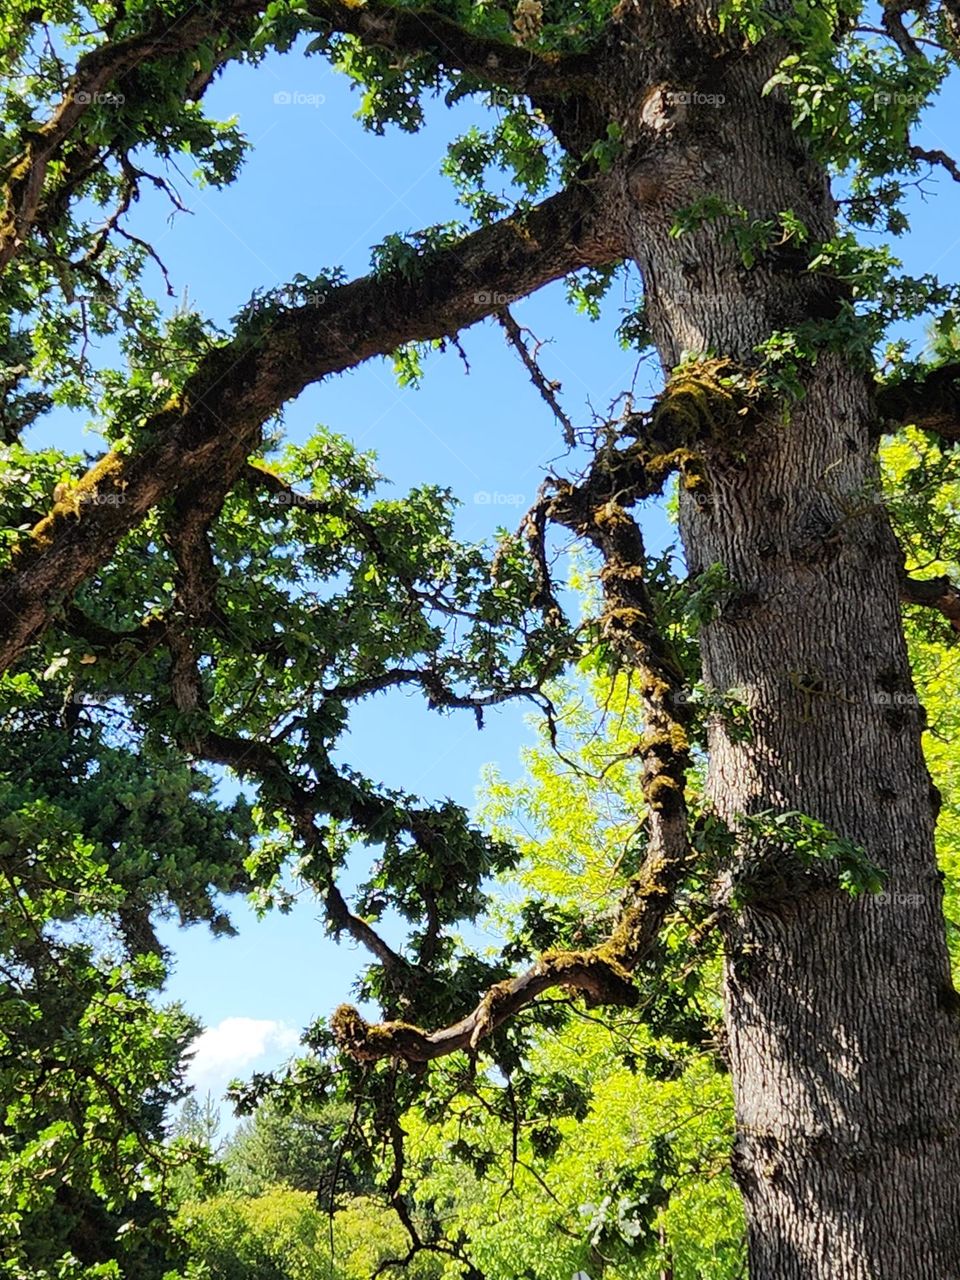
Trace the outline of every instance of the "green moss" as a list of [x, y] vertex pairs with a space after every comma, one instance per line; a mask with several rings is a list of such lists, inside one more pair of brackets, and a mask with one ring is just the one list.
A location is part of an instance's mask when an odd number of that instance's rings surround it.
[[354, 1007], [345, 1003], [338, 1006], [334, 1011], [331, 1017], [331, 1030], [338, 1041], [352, 1042], [354, 1040], [365, 1040], [369, 1026]]
[[706, 359], [685, 364], [675, 370], [657, 401], [651, 419], [654, 438], [687, 442], [706, 437], [713, 438], [734, 420], [742, 407], [742, 399], [730, 385], [730, 376], [736, 372], [730, 362]]
[[661, 859], [652, 866], [646, 867], [631, 881], [628, 896], [629, 906], [622, 912], [610, 937], [597, 950], [598, 955], [619, 964], [629, 963], [639, 944], [647, 921], [650, 901], [655, 898], [661, 902], [667, 900], [671, 893], [671, 886], [664, 877], [669, 869], [665, 860]]
[[707, 442], [726, 446], [739, 445], [755, 423], [755, 410], [759, 407], [763, 389], [756, 374], [742, 370], [728, 360], [707, 358], [687, 362], [675, 369], [655, 405], [643, 435], [649, 443], [639, 453], [648, 472], [654, 479], [679, 470], [684, 488], [701, 492], [709, 483], [705, 459], [697, 446]]
[[103, 487], [120, 497], [124, 486], [123, 476], [125, 463], [123, 456], [112, 451], [74, 483], [69, 483], [62, 486], [63, 491], [49, 513], [32, 528], [29, 535], [34, 547], [44, 551], [54, 543], [57, 529], [63, 526], [65, 521], [79, 519], [83, 507], [95, 503]]
[[671, 721], [669, 728], [662, 730], [648, 730], [641, 739], [640, 748], [644, 755], [654, 755], [666, 761], [678, 756], [684, 756], [689, 749], [689, 741], [686, 733], [681, 725], [675, 721]]
[[701, 494], [709, 491], [710, 483], [705, 460], [702, 455], [686, 450], [686, 456], [680, 460], [679, 466], [681, 487], [688, 492]]
[[358, 1061], [374, 1061], [388, 1057], [400, 1057], [415, 1061], [418, 1057], [417, 1049], [426, 1038], [426, 1033], [419, 1027], [400, 1021], [393, 1021], [376, 1024], [367, 1023], [353, 1005], [340, 1004], [331, 1016], [331, 1029], [338, 1044]]
[[673, 691], [673, 687], [666, 679], [649, 672], [641, 673], [641, 680], [640, 689], [645, 700], [663, 703], [668, 699]]
[[96, 492], [99, 486], [105, 479], [114, 484], [122, 484], [122, 480], [125, 462], [123, 456], [112, 451], [91, 468], [77, 483], [77, 489], [82, 492]]
[[597, 1003], [628, 1005], [636, 1003], [637, 993], [630, 973], [623, 965], [609, 941], [589, 951], [546, 951], [541, 958], [540, 967], [560, 983], [575, 987]]
[[627, 631], [631, 631], [649, 627], [649, 620], [647, 616], [640, 608], [626, 606], [607, 610], [604, 615], [604, 621], [607, 626]]
[[679, 812], [683, 802], [683, 789], [678, 780], [665, 773], [661, 773], [652, 778], [645, 786], [645, 797], [651, 809], [662, 814], [671, 814]]

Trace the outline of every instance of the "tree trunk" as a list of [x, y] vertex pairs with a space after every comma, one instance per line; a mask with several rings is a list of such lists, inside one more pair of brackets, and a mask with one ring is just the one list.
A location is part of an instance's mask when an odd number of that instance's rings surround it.
[[[960, 1028], [950, 979], [933, 839], [937, 800], [921, 752], [923, 713], [914, 696], [898, 605], [898, 549], [880, 501], [865, 377], [841, 357], [824, 354], [806, 376], [806, 393], [785, 423], [773, 422], [735, 452], [717, 445], [706, 452], [710, 493], [681, 496], [681, 531], [691, 574], [721, 562], [737, 590], [702, 634], [704, 678], [711, 689], [734, 692], [751, 710], [753, 740], [734, 742], [717, 721], [710, 735], [709, 800], [728, 822], [762, 810], [799, 810], [861, 845], [888, 876], [885, 894], [854, 899], [820, 880], [775, 884], [732, 916], [726, 932], [726, 1008], [737, 1115], [735, 1172], [746, 1203], [752, 1280], [945, 1280], [960, 1276]], [[651, 327], [667, 370], [689, 349], [755, 363], [754, 348], [774, 331], [836, 310], [837, 298], [784, 247], [747, 270], [718, 222], [676, 239], [669, 234], [677, 211], [705, 194], [718, 194], [763, 219], [790, 209], [807, 223], [816, 242], [832, 235], [833, 206], [824, 176], [802, 150], [783, 105], [759, 92], [773, 65], [744, 59], [697, 97], [662, 87], [647, 95], [641, 110], [642, 159], [631, 171], [635, 257], [644, 275]]]

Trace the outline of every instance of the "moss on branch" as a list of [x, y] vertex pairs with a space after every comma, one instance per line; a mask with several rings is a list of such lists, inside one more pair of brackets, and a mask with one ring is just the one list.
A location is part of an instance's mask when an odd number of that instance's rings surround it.
[[399, 1020], [370, 1025], [353, 1006], [341, 1005], [332, 1016], [331, 1029], [340, 1048], [358, 1061], [369, 1062], [390, 1058], [413, 1064], [423, 1063], [456, 1051], [474, 1051], [480, 1042], [549, 989], [560, 987], [582, 995], [589, 1004], [632, 1008], [640, 997], [628, 970], [607, 943], [588, 951], [547, 951], [533, 967], [518, 977], [506, 979], [490, 987], [472, 1012], [452, 1026], [433, 1033]]

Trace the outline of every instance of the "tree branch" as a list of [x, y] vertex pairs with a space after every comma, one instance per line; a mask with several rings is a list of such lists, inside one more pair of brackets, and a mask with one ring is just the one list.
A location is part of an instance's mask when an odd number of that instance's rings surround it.
[[910, 145], [910, 155], [912, 159], [941, 167], [956, 181], [960, 182], [960, 167], [952, 156], [942, 149], [926, 149], [916, 145]]
[[[178, 17], [164, 16], [147, 31], [127, 38], [111, 39], [80, 57], [59, 106], [45, 123], [24, 128], [18, 149], [0, 173], [0, 269], [1, 273], [27, 242], [44, 205], [46, 180], [53, 162], [64, 160], [64, 147], [109, 86], [115, 85], [142, 63], [187, 52], [212, 39], [219, 47], [216, 66], [228, 60], [234, 49], [233, 40], [243, 23], [260, 15], [266, 7], [263, 0], [224, 0], [212, 6], [194, 4]], [[562, 56], [542, 54], [512, 42], [471, 33], [454, 20], [427, 7], [415, 9], [372, 0], [360, 5], [346, 0], [313, 0], [309, 12], [331, 34], [354, 35], [369, 48], [381, 48], [412, 56], [426, 55], [448, 70], [458, 71], [529, 97], [548, 109], [552, 103], [578, 92], [588, 91], [597, 79], [595, 60], [585, 53]], [[212, 78], [212, 71], [189, 72], [181, 88], [184, 101], [199, 99]], [[67, 187], [56, 195], [59, 209], [90, 169], [84, 162], [77, 168], [69, 166], [63, 177]], [[97, 158], [98, 148], [83, 150], [88, 160]]]
[[[543, 495], [537, 508], [598, 548], [605, 562], [601, 575], [605, 603], [602, 626], [606, 639], [628, 668], [639, 672], [647, 728], [634, 753], [642, 763], [641, 786], [647, 807], [648, 847], [642, 867], [630, 881], [612, 934], [606, 942], [586, 952], [549, 952], [523, 974], [492, 986], [473, 1011], [455, 1024], [431, 1033], [403, 1021], [369, 1025], [352, 1006], [341, 1005], [330, 1025], [341, 1047], [361, 1061], [392, 1057], [419, 1064], [458, 1050], [469, 1050], [546, 991], [558, 986], [586, 997], [591, 1003], [632, 1006], [639, 997], [630, 975], [654, 945], [678, 887], [689, 867], [691, 854], [684, 792], [690, 756], [686, 728], [689, 717], [684, 678], [657, 626], [654, 607], [642, 575], [646, 557], [639, 528], [623, 507], [654, 484], [638, 464], [632, 489], [623, 485], [626, 456], [611, 450], [601, 454], [581, 486], [558, 482], [556, 496]], [[534, 539], [545, 522], [535, 511], [529, 520]], [[611, 469], [611, 454], [623, 464]]]
[[549, 989], [561, 987], [578, 992], [597, 1004], [636, 1005], [639, 995], [627, 971], [599, 948], [593, 951], [548, 953], [523, 974], [494, 985], [471, 1013], [453, 1025], [434, 1032], [426, 1032], [408, 1023], [394, 1021], [374, 1025], [368, 1024], [352, 1006], [342, 1004], [332, 1015], [331, 1028], [340, 1046], [359, 1061], [374, 1061], [388, 1056], [412, 1063], [423, 1063], [460, 1050], [474, 1050], [479, 1042]]
[[908, 61], [922, 59], [924, 55], [913, 37], [908, 31], [904, 22], [904, 14], [915, 13], [915, 5], [912, 0], [881, 0], [882, 15], [881, 20], [884, 29], [893, 42]]
[[530, 377], [531, 381], [562, 427], [564, 442], [572, 449], [576, 444], [576, 436], [573, 424], [561, 406], [557, 394], [561, 384], [546, 378], [538, 363], [537, 358], [541, 344], [530, 334], [535, 349], [530, 352], [523, 335], [531, 332], [520, 327], [507, 306], [496, 316], [507, 336], [509, 342], [517, 352]]
[[951, 363], [934, 368], [923, 377], [878, 385], [875, 392], [875, 402], [881, 421], [898, 427], [912, 425], [931, 432], [950, 444], [960, 441], [960, 364]]
[[638, 672], [646, 729], [634, 752], [641, 764], [641, 789], [647, 806], [648, 852], [636, 882], [629, 885], [624, 908], [614, 935], [615, 952], [630, 969], [654, 939], [687, 866], [690, 852], [685, 786], [690, 761], [687, 732], [690, 716], [685, 677], [657, 623], [656, 611], [643, 577], [646, 555], [639, 526], [624, 508], [633, 495], [609, 492], [609, 475], [603, 467], [594, 467], [582, 486], [561, 485], [550, 507], [550, 517], [591, 543], [604, 559], [600, 579], [605, 603], [600, 625], [605, 638], [626, 669]]
[[[177, 19], [165, 14], [144, 33], [115, 41], [109, 40], [80, 57], [61, 102], [51, 118], [38, 128], [33, 121], [23, 132], [22, 145], [0, 174], [0, 272], [4, 269], [26, 243], [43, 202], [45, 181], [51, 164], [62, 157], [63, 146], [108, 87], [145, 60], [170, 57], [197, 47], [205, 40], [215, 37], [220, 41], [231, 38], [235, 26], [263, 10], [263, 0], [228, 0], [227, 5], [194, 5]], [[185, 85], [185, 97], [196, 96], [192, 83]]]
[[960, 590], [947, 575], [924, 580], [912, 578], [905, 570], [900, 577], [900, 598], [903, 603], [925, 606], [938, 610], [949, 623], [954, 631], [960, 633]]
[[311, 0], [310, 14], [324, 22], [328, 32], [355, 35], [366, 45], [414, 55], [427, 53], [446, 69], [463, 72], [535, 99], [563, 97], [577, 90], [589, 88], [596, 80], [596, 61], [590, 54], [545, 55], [505, 40], [472, 33], [452, 19], [429, 8], [398, 7], [380, 0], [369, 0], [361, 5], [344, 0]]
[[310, 383], [394, 350], [405, 343], [452, 336], [502, 307], [502, 295], [522, 296], [583, 266], [607, 262], [618, 254], [597, 208], [603, 204], [601, 186], [580, 184], [555, 195], [533, 209], [476, 231], [457, 244], [430, 252], [413, 275], [396, 272], [368, 276], [331, 290], [320, 301], [279, 311], [271, 327], [254, 335], [239, 333], [232, 341], [204, 356], [182, 392], [153, 417], [142, 436], [148, 443], [131, 455], [108, 453], [14, 548], [9, 568], [0, 578], [0, 670], [6, 669], [45, 628], [54, 612], [113, 552], [119, 542], [158, 501], [198, 484], [227, 492], [258, 445], [262, 425]]

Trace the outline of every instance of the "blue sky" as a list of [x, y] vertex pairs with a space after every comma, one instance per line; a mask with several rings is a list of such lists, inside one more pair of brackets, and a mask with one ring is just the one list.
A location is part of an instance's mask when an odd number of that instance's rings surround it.
[[[352, 118], [359, 98], [322, 60], [294, 54], [269, 57], [259, 68], [231, 67], [208, 94], [207, 107], [216, 116], [236, 115], [254, 148], [237, 183], [225, 191], [180, 188], [192, 213], [168, 222], [168, 208], [148, 194], [137, 208], [131, 229], [151, 240], [168, 267], [178, 296], [185, 290], [198, 310], [225, 325], [253, 292], [339, 264], [353, 277], [369, 270], [370, 247], [391, 233], [406, 232], [460, 216], [451, 186], [438, 172], [447, 142], [479, 118], [477, 106], [434, 107], [421, 134], [370, 135]], [[450, 486], [463, 502], [458, 528], [465, 538], [488, 538], [499, 523], [513, 527], [533, 498], [547, 465], [564, 454], [559, 430], [497, 326], [486, 323], [463, 337], [470, 373], [455, 352], [430, 357], [422, 390], [399, 390], [387, 362], [378, 362], [309, 390], [286, 413], [287, 430], [295, 440], [321, 422], [378, 454], [380, 468], [399, 491], [423, 482]], [[209, 1029], [200, 1044], [193, 1074], [199, 1088], [219, 1094], [230, 1076], [273, 1064], [291, 1052], [298, 1029], [345, 998], [363, 957], [328, 940], [310, 902], [258, 922], [241, 900], [231, 910], [240, 931], [238, 938], [214, 940], [201, 928], [162, 931], [177, 960], [167, 993], [185, 1004]], [[508, 777], [519, 772], [519, 747], [533, 738], [520, 707], [493, 713], [480, 733], [470, 713], [443, 717], [428, 713], [417, 700], [399, 695], [379, 699], [356, 714], [344, 756], [369, 775], [434, 799], [447, 795], [471, 805], [482, 765], [494, 761]], [[621, 294], [613, 293], [604, 319], [593, 325], [566, 305], [562, 287], [556, 285], [515, 306], [516, 319], [553, 343], [540, 354], [547, 372], [562, 382], [565, 407], [574, 420], [586, 423], [634, 381], [636, 357], [621, 350], [613, 336]], [[909, 269], [960, 277], [960, 195], [943, 176], [926, 183], [929, 198], [913, 197], [914, 232], [898, 246]], [[957, 94], [917, 140], [927, 147], [948, 147], [957, 139]], [[58, 419], [38, 429], [32, 440], [93, 446]], [[650, 511], [645, 525], [651, 548], [672, 537], [662, 513]], [[654, 370], [648, 364], [639, 372], [638, 393], [650, 392]]]
[[[254, 148], [237, 184], [225, 191], [191, 190], [186, 201], [194, 213], [168, 222], [168, 208], [154, 200], [139, 210], [137, 232], [149, 238], [165, 261], [178, 297], [184, 289], [200, 311], [225, 325], [256, 288], [268, 288], [340, 264], [351, 277], [369, 271], [371, 247], [386, 237], [462, 216], [450, 184], [438, 171], [448, 142], [480, 118], [477, 107], [431, 110], [431, 127], [416, 135], [372, 136], [352, 118], [360, 99], [324, 62], [295, 55], [272, 57], [258, 68], [231, 68], [205, 100], [213, 115], [237, 115]], [[457, 529], [467, 539], [488, 538], [500, 524], [513, 528], [533, 500], [548, 464], [565, 453], [560, 431], [496, 324], [471, 329], [462, 340], [471, 372], [454, 351], [429, 357], [420, 391], [399, 389], [388, 361], [379, 361], [307, 391], [286, 413], [286, 430], [296, 440], [320, 421], [378, 455], [379, 468], [397, 492], [424, 482], [450, 486], [462, 502]], [[202, 928], [166, 928], [161, 936], [177, 957], [168, 995], [184, 1002], [209, 1028], [198, 1049], [193, 1075], [199, 1089], [218, 1092], [231, 1076], [280, 1060], [292, 1050], [294, 1032], [344, 999], [365, 957], [350, 945], [337, 946], [325, 936], [315, 904], [303, 900], [289, 916], [271, 915], [260, 922], [240, 899], [231, 906], [240, 937], [215, 940]], [[355, 711], [343, 756], [370, 776], [434, 799], [449, 795], [470, 806], [483, 764], [496, 761], [508, 776], [518, 772], [520, 744], [533, 738], [520, 707], [491, 712], [481, 733], [471, 713], [430, 714], [418, 696], [397, 694], [374, 700]], [[637, 355], [623, 352], [614, 338], [621, 293], [605, 320], [593, 325], [570, 308], [560, 285], [515, 305], [517, 322], [554, 341], [540, 356], [546, 371], [562, 382], [564, 403], [575, 420], [587, 422], [635, 379]], [[649, 390], [651, 373], [643, 371], [637, 389]], [[670, 533], [661, 517], [654, 544]]]

